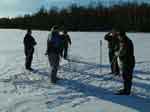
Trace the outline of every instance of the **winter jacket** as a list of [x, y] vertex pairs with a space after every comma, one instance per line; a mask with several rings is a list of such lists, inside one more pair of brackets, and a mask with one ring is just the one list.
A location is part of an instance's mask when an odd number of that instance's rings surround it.
[[49, 53], [47, 54], [51, 53], [60, 54], [61, 52], [63, 41], [61, 37], [58, 33], [50, 33], [48, 36], [47, 45], [47, 49], [46, 53]]
[[127, 36], [123, 42], [120, 42], [120, 49], [118, 55], [119, 55], [120, 67], [123, 69], [121, 70], [126, 70], [133, 69], [135, 65], [135, 62], [134, 49], [133, 43]]
[[109, 52], [114, 52], [119, 50], [119, 40], [116, 38], [110, 35], [110, 33], [109, 33], [105, 35], [104, 39], [108, 41], [108, 44]]
[[28, 54], [31, 52], [32, 53], [34, 49], [34, 46], [37, 44], [35, 40], [31, 35], [27, 34], [26, 34], [24, 38], [24, 42], [23, 40], [25, 50], [25, 54], [29, 53]]

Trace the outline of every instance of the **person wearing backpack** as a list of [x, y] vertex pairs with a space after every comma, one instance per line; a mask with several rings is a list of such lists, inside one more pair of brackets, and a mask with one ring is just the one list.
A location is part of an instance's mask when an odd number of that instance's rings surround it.
[[48, 59], [51, 67], [51, 74], [50, 72], [51, 77], [51, 81], [52, 83], [56, 83], [59, 78], [57, 78], [57, 73], [58, 69], [61, 56], [61, 52], [62, 46], [63, 41], [59, 33], [59, 29], [58, 26], [53, 26], [50, 33], [49, 33], [47, 42], [47, 46], [46, 55], [48, 55]]
[[31, 34], [32, 34], [32, 32], [30, 28], [29, 30], [28, 28], [27, 33], [25, 36], [23, 41], [24, 45], [24, 50], [26, 58], [25, 59], [25, 68], [28, 70], [32, 71], [33, 69], [31, 67], [33, 56], [34, 50], [34, 46], [37, 44], [35, 40]]

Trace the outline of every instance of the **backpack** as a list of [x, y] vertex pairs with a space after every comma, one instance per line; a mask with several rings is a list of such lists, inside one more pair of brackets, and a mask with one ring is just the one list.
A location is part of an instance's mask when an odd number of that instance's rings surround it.
[[63, 41], [60, 35], [56, 33], [57, 34], [53, 33], [55, 34], [52, 33], [50, 36], [49, 40], [47, 41], [50, 42], [51, 45], [56, 48], [60, 48], [63, 42]]

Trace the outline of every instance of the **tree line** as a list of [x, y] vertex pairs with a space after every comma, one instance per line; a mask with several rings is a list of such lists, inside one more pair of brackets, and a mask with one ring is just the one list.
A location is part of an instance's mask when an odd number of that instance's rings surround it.
[[60, 9], [56, 7], [53, 7], [49, 10], [43, 7], [37, 12], [31, 15], [27, 14], [23, 16], [12, 18], [1, 18], [0, 21], [0, 28], [11, 28], [24, 29], [29, 28], [43, 30], [50, 30], [50, 28], [54, 25], [58, 25], [62, 27], [63, 28], [73, 31], [105, 31], [109, 30], [113, 27], [118, 28], [122, 28], [127, 31], [142, 32], [149, 32], [150, 30], [150, 4], [146, 3], [140, 3], [131, 2], [133, 3], [127, 2], [126, 2], [119, 4], [115, 4], [108, 6], [101, 4], [103, 3], [99, 3], [96, 5], [91, 4], [88, 6], [82, 6], [75, 4], [73, 4], [65, 8]]

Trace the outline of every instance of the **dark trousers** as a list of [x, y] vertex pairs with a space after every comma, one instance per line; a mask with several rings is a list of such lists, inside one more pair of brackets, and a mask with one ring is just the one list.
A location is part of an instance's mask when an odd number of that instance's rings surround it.
[[114, 60], [115, 54], [115, 52], [109, 52], [109, 59], [111, 68], [111, 72], [116, 74], [120, 74], [118, 73], [120, 72], [118, 62], [116, 57]]
[[50, 70], [51, 74], [50, 72], [51, 77], [51, 81], [54, 82], [56, 82], [57, 78], [57, 73], [59, 65], [60, 59], [60, 58], [59, 54], [53, 53], [49, 53], [48, 56], [49, 61], [51, 68], [51, 72]]
[[33, 58], [34, 49], [29, 49], [31, 50], [28, 49], [26, 50], [25, 51], [25, 57], [26, 55], [25, 61], [25, 65], [26, 69], [32, 68], [31, 67], [31, 66]]
[[66, 48], [68, 47], [64, 48], [64, 58], [67, 59], [68, 55], [68, 48]]
[[133, 68], [128, 69], [130, 68], [126, 69], [125, 68], [122, 72], [122, 75], [124, 83], [124, 91], [128, 93], [132, 92], [131, 91], [132, 83], [132, 79], [133, 75], [132, 77], [133, 72]]
[[61, 49], [61, 56], [65, 59], [67, 59], [68, 55], [68, 47], [64, 47], [66, 48]]

